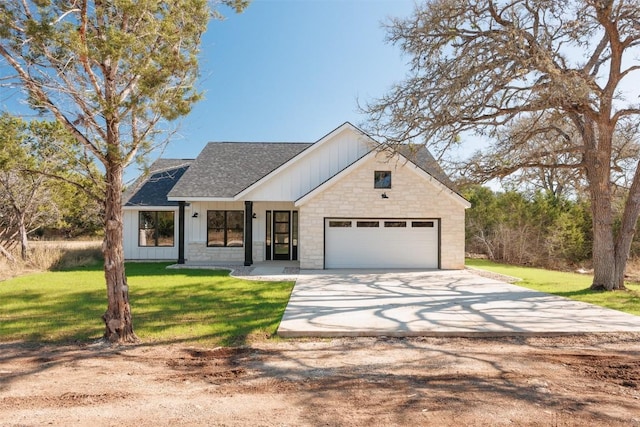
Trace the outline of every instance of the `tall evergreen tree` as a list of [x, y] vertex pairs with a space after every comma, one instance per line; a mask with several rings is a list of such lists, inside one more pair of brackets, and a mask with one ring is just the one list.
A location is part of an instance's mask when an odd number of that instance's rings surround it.
[[[198, 52], [200, 41], [213, 10], [207, 0], [4, 0], [0, 6], [0, 56], [6, 65], [15, 71], [14, 82], [22, 87], [27, 94], [32, 107], [52, 114], [103, 167], [103, 189], [105, 234], [103, 248], [108, 305], [103, 317], [105, 324], [105, 337], [112, 341], [129, 342], [137, 340], [133, 327], [123, 252], [123, 220], [121, 199], [124, 168], [136, 158], [149, 152], [168, 122], [185, 115], [200, 97], [195, 85], [198, 74]], [[247, 0], [221, 0], [217, 4], [225, 4], [241, 11], [247, 4]]]

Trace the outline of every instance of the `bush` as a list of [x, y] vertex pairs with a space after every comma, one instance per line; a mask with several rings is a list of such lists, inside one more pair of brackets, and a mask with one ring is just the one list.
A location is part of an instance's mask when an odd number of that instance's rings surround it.
[[487, 188], [475, 186], [468, 189], [463, 194], [473, 205], [467, 212], [466, 221], [466, 252], [471, 253], [480, 253], [495, 261], [513, 264], [560, 268], [583, 263], [589, 260], [591, 253], [591, 222], [588, 204], [561, 198], [540, 192], [529, 195], [512, 191], [497, 193]]

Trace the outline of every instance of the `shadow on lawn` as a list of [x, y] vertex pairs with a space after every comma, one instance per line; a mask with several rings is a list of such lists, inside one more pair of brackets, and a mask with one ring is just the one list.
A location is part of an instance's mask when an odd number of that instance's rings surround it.
[[[133, 315], [134, 329], [143, 342], [164, 343], [195, 342], [219, 345], [244, 345], [250, 336], [270, 337], [274, 334], [283, 314], [292, 286], [291, 282], [266, 282], [246, 281], [229, 277], [229, 270], [166, 270], [167, 263], [128, 263], [126, 269], [130, 291], [130, 299]], [[102, 270], [101, 264], [64, 270], [68, 272], [88, 271], [97, 273], [93, 289], [54, 295], [39, 291], [23, 289], [2, 293], [7, 309], [3, 311], [3, 320], [0, 326], [0, 340], [22, 340], [27, 342], [56, 343], [85, 342], [98, 339], [102, 336], [104, 326], [101, 319], [107, 305], [103, 275], [98, 275]], [[181, 278], [172, 283], [170, 277]]]

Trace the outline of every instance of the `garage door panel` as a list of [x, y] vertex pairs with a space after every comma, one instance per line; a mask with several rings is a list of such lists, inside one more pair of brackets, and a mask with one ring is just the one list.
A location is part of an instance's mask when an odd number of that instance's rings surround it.
[[[326, 219], [325, 224], [325, 268], [438, 268], [438, 229], [439, 221], [432, 219], [355, 219], [342, 218], [338, 219]], [[379, 227], [358, 227], [358, 222], [365, 223], [379, 222]], [[389, 225], [396, 225], [405, 221], [406, 227], [385, 227], [385, 223]], [[349, 227], [336, 227], [331, 224], [350, 225]]]

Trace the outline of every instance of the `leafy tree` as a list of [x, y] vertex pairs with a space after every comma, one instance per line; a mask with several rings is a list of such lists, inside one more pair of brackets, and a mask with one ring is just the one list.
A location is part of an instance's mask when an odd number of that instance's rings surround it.
[[78, 146], [57, 122], [25, 121], [3, 112], [0, 116], [0, 189], [2, 238], [3, 254], [8, 257], [15, 242], [20, 242], [22, 259], [28, 259], [28, 237], [35, 229], [53, 225], [63, 218], [57, 196], [61, 187], [60, 183], [51, 177], [65, 175], [69, 181], [78, 179], [75, 157], [78, 152]]
[[[584, 169], [592, 213], [594, 277], [592, 289], [624, 289], [624, 272], [640, 210], [640, 169], [637, 157], [621, 166], [627, 168], [628, 188], [619, 227], [615, 227], [614, 193], [615, 152], [614, 136], [620, 129], [638, 122], [640, 108], [624, 95], [633, 77], [640, 69], [637, 55], [640, 42], [640, 2], [636, 0], [515, 0], [508, 2], [489, 0], [432, 0], [417, 6], [412, 17], [404, 20], [396, 19], [389, 25], [389, 38], [411, 56], [411, 70], [407, 78], [386, 95], [364, 108], [371, 116], [370, 132], [386, 136], [390, 145], [419, 138], [443, 150], [460, 141], [465, 132], [475, 132], [491, 138], [505, 125], [517, 122], [527, 126], [529, 135], [540, 135], [549, 129], [543, 124], [560, 120], [568, 126], [576, 144], [565, 144], [555, 135], [552, 144], [531, 144], [540, 159], [547, 160], [550, 156], [558, 166], [570, 150], [577, 150], [567, 157], [567, 167]], [[514, 159], [513, 170], [523, 165]]]
[[[67, 181], [73, 181], [73, 184], [66, 182], [57, 182], [56, 190], [53, 194], [54, 199], [54, 203], [58, 208], [60, 212], [60, 218], [56, 222], [45, 227], [40, 228], [35, 232], [43, 235], [54, 234], [70, 238], [81, 236], [98, 236], [103, 228], [103, 203], [90, 196], [84, 191], [74, 184], [79, 176], [67, 177]], [[93, 182], [87, 182], [82, 186], [91, 186]], [[84, 177], [80, 179], [84, 181]]]
[[589, 206], [581, 201], [560, 198], [550, 192], [537, 191], [529, 195], [521, 192], [511, 191], [497, 193], [485, 187], [473, 186], [465, 188], [463, 194], [472, 204], [472, 208], [467, 211], [466, 222], [466, 248], [468, 252], [486, 254], [490, 259], [504, 262], [556, 268], [563, 268], [568, 265], [581, 263], [590, 256], [589, 246], [591, 242]]
[[[198, 71], [197, 55], [201, 36], [206, 29], [211, 12], [207, 0], [116, 0], [107, 2], [98, 0], [7, 0], [0, 4], [0, 56], [15, 73], [15, 81], [28, 95], [31, 106], [53, 115], [67, 130], [103, 167], [101, 199], [104, 203], [104, 235], [103, 249], [108, 305], [104, 315], [105, 337], [112, 341], [128, 342], [137, 340], [133, 327], [123, 255], [123, 219], [121, 198], [124, 168], [138, 157], [144, 157], [151, 149], [168, 122], [187, 114], [200, 96], [195, 87]], [[247, 2], [243, 0], [221, 0], [223, 4], [242, 10]]]

